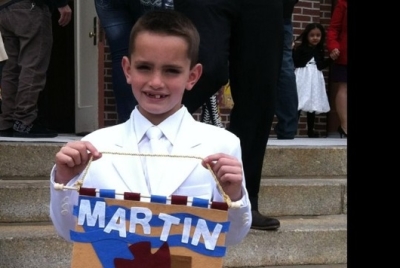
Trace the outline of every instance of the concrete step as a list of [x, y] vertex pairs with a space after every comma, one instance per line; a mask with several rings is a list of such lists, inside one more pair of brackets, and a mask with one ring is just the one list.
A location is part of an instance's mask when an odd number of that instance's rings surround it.
[[49, 187], [50, 185], [49, 178], [44, 177], [40, 177], [35, 180], [24, 180], [23, 178], [19, 178], [19, 180], [0, 180], [0, 223], [13, 223], [11, 222], [19, 223], [40, 222], [49, 221], [49, 208], [50, 194]]
[[275, 265], [325, 264], [343, 264], [347, 263], [347, 215], [341, 215], [316, 216], [304, 217], [277, 217], [281, 223], [281, 227], [275, 231], [269, 231], [251, 230], [244, 240], [238, 245], [231, 247], [228, 251], [227, 257], [224, 264], [229, 267], [239, 267], [246, 266], [253, 267]]
[[[268, 267], [285, 268], [343, 268], [347, 266], [347, 141], [343, 139], [308, 139], [278, 140], [269, 138], [262, 174], [262, 179], [259, 198], [259, 208], [261, 213], [278, 218], [281, 222], [281, 227], [275, 231], [264, 231], [252, 230], [242, 243], [230, 248], [225, 259], [225, 268], [231, 267], [244, 268], [254, 267], [264, 268]], [[60, 137], [56, 139], [34, 139], [0, 138], [0, 268], [27, 267], [57, 268], [70, 267], [70, 256], [72, 245], [57, 236], [49, 218], [49, 174], [54, 162], [55, 153], [68, 141], [79, 137]]]
[[262, 176], [267, 177], [319, 176], [347, 176], [347, 146], [320, 146], [316, 145], [308, 146], [287, 146], [271, 145], [267, 147], [264, 159], [262, 171]]
[[[290, 140], [285, 143], [281, 141], [272, 139], [267, 146], [262, 172], [262, 176], [267, 177], [292, 177], [315, 176], [347, 176], [347, 143], [338, 143], [339, 139], [331, 139], [336, 141], [327, 145], [319, 145], [315, 142], [310, 144], [300, 145], [303, 141], [296, 143], [292, 143], [297, 140]], [[56, 153], [64, 143], [55, 142], [51, 143], [47, 142], [13, 142], [0, 140], [0, 179], [17, 177], [30, 178], [48, 176], [51, 169], [54, 163], [54, 158]], [[302, 139], [306, 141], [310, 140], [328, 140], [327, 139]]]
[[303, 177], [265, 178], [261, 180], [259, 195], [259, 211], [270, 216], [299, 216], [330, 215], [347, 214], [347, 177], [341, 176], [316, 176], [312, 177]]
[[[347, 181], [345, 177], [331, 177], [327, 178], [278, 178], [262, 179], [259, 198], [259, 211], [270, 216], [301, 216], [330, 215], [347, 214], [347, 197], [346, 192], [347, 186]], [[0, 180], [0, 222], [13, 222], [20, 223], [49, 221], [49, 207], [50, 193], [49, 189], [50, 185], [48, 178], [42, 177], [35, 180]]]
[[[281, 227], [275, 231], [267, 231], [251, 230], [248, 236], [239, 244], [228, 249], [224, 262], [224, 267], [248, 267], [279, 266], [286, 265], [291, 267], [295, 265], [321, 265], [325, 268], [330, 267], [325, 265], [347, 264], [347, 219], [346, 215], [298, 217], [277, 217], [281, 222]], [[0, 225], [0, 268], [69, 268], [71, 255], [72, 245], [57, 236], [52, 225], [48, 223], [39, 223], [35, 225], [31, 224], [27, 225], [4, 224]]]

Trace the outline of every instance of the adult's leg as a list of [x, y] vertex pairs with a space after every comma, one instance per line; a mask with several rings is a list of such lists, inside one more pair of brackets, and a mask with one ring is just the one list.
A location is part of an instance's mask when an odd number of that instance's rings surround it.
[[283, 37], [283, 23], [282, 0], [240, 0], [240, 9], [241, 15], [239, 19], [232, 27], [232, 36], [230, 62], [230, 83], [232, 96], [234, 104], [230, 118], [230, 125], [228, 129], [239, 137], [241, 141], [243, 162], [247, 188], [253, 210], [258, 210], [258, 195], [260, 186], [261, 174], [265, 151], [275, 110], [277, 82], [282, 59]]
[[115, 97], [119, 123], [125, 122], [129, 117], [137, 102], [132, 93], [131, 86], [127, 84], [125, 76], [123, 72], [121, 63], [123, 56], [128, 56], [128, 51], [130, 31], [142, 12], [139, 0], [133, 0], [129, 1], [125, 0], [94, 0], [97, 14], [100, 20], [101, 25], [104, 29], [112, 60], [112, 80], [114, 96]]
[[3, 61], [1, 61], [0, 64], [0, 85], [1, 83], [2, 75], [2, 71], [4, 64], [5, 66], [6, 60]]
[[186, 91], [183, 97], [183, 104], [187, 107], [189, 112], [192, 113], [196, 111], [205, 103], [224, 85], [228, 82], [228, 61], [229, 51], [230, 23], [233, 10], [237, 4], [238, 0], [174, 0], [174, 6], [175, 10], [182, 12], [192, 20], [199, 32], [200, 38], [199, 62], [203, 64], [203, 73], [199, 80], [191, 91]]
[[319, 134], [314, 131], [315, 119], [316, 113], [314, 112], [307, 112], [307, 134], [309, 138], [315, 138], [319, 137]]
[[[18, 39], [13, 32], [6, 29], [5, 27], [7, 27], [6, 23], [9, 19], [11, 12], [7, 12], [7, 8], [3, 8], [5, 9], [0, 10], [0, 30], [3, 36], [3, 41], [5, 48], [8, 47], [10, 48], [5, 51], [7, 51], [8, 59], [3, 66], [2, 73], [2, 79], [1, 83], [2, 93], [2, 112], [0, 115], [0, 131], [9, 130], [9, 136], [12, 136], [12, 128], [14, 123], [13, 112], [15, 105], [15, 98], [18, 88], [18, 79], [19, 75], [18, 60]], [[7, 134], [6, 132], [0, 134]], [[8, 88], [5, 91], [4, 88]]]
[[46, 74], [50, 59], [52, 43], [52, 27], [51, 14], [47, 6], [40, 7], [36, 6], [32, 9], [32, 1], [25, 0], [13, 4], [2, 10], [1, 30], [5, 47], [9, 58], [3, 69], [2, 86], [2, 95], [3, 101], [2, 108], [3, 112], [0, 119], [0, 129], [2, 130], [12, 126], [14, 121], [19, 122], [17, 127], [19, 131], [28, 131], [37, 117], [37, 103], [39, 95], [46, 83]]
[[277, 96], [276, 109], [275, 113], [277, 117], [278, 121], [274, 129], [278, 139], [293, 139], [297, 133], [298, 123], [298, 100], [296, 83], [296, 79], [294, 71], [294, 65], [292, 55], [292, 47], [293, 29], [291, 19], [285, 19], [284, 24], [284, 33], [283, 54], [282, 63], [278, 83]]
[[344, 132], [347, 134], [347, 83], [345, 82], [340, 82], [338, 83], [337, 84], [337, 91], [335, 100], [336, 110], [340, 121], [340, 125]]
[[2, 113], [1, 106], [2, 102], [1, 93], [1, 84], [2, 70], [4, 65], [6, 61], [1, 61], [0, 64], [0, 114]]

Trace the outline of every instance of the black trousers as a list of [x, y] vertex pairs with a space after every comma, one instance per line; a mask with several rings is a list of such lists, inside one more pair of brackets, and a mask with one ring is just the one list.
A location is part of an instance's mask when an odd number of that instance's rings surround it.
[[274, 115], [276, 98], [277, 83], [282, 59], [283, 41], [283, 9], [281, 0], [174, 0], [175, 9], [187, 15], [194, 23], [199, 31], [201, 40], [199, 60], [204, 66], [203, 74], [196, 86], [190, 91], [186, 92], [183, 98], [183, 102], [190, 112], [195, 112], [208, 98], [219, 90], [229, 79], [234, 106], [231, 112], [229, 130], [240, 138], [242, 149], [242, 156], [247, 188], [253, 210], [258, 210], [258, 199], [263, 161], [269, 135]]

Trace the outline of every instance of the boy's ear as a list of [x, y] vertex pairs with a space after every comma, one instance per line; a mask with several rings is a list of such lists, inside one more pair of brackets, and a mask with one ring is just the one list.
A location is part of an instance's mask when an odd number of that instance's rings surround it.
[[127, 56], [123, 56], [121, 64], [122, 64], [122, 68], [126, 78], [127, 83], [130, 84], [131, 84], [131, 80], [130, 69], [131, 71], [130, 61], [128, 57]]
[[186, 85], [186, 90], [191, 90], [197, 82], [199, 79], [202, 73], [202, 65], [199, 63], [198, 63], [191, 69], [189, 74], [189, 78]]

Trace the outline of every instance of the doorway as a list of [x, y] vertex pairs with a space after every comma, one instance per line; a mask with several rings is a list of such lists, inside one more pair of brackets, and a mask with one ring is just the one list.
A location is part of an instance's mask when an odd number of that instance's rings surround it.
[[[52, 18], [53, 40], [50, 63], [48, 68], [46, 84], [44, 89], [39, 96], [38, 106], [39, 110], [38, 115], [38, 120], [49, 128], [55, 130], [59, 133], [75, 133], [75, 82], [74, 67], [75, 63], [74, 54], [74, 18], [67, 26], [63, 27], [58, 25], [59, 14], [57, 10], [53, 14]], [[74, 5], [73, 1], [69, 1], [69, 5], [74, 14]]]
[[53, 45], [51, 53], [51, 58], [48, 70], [46, 86], [40, 95], [38, 104], [39, 108], [39, 113], [38, 118], [42, 122], [49, 128], [55, 130], [59, 133], [64, 133], [69, 134], [74, 133], [81, 135], [91, 132], [99, 128], [99, 109], [101, 98], [99, 98], [103, 91], [99, 89], [99, 67], [98, 30], [97, 19], [94, 4], [92, 1], [69, 0], [68, 2], [73, 14], [73, 19], [65, 28], [58, 25], [59, 14], [56, 9], [52, 16], [53, 32]]

